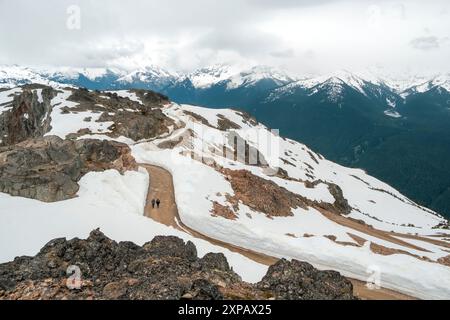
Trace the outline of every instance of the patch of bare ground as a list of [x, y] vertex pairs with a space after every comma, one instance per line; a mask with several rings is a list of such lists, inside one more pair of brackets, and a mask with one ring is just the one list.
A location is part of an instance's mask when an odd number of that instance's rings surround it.
[[219, 202], [214, 201], [213, 203], [213, 207], [211, 211], [212, 216], [214, 217], [218, 217], [218, 216], [222, 217], [226, 219], [232, 220], [236, 220], [238, 217], [235, 212], [228, 207], [218, 203]]
[[325, 235], [324, 237], [338, 244], [346, 246], [354, 246], [359, 247], [359, 245], [351, 242], [339, 241], [337, 241], [337, 237], [333, 235]]
[[218, 129], [224, 131], [233, 129], [236, 130], [241, 129], [241, 127], [237, 124], [225, 117], [224, 115], [220, 114], [218, 116]]
[[236, 113], [242, 117], [244, 123], [248, 125], [255, 126], [256, 126], [259, 124], [254, 117], [253, 118], [250, 114], [240, 110], [234, 110]]
[[383, 288], [375, 289], [376, 288], [370, 289], [372, 288], [367, 287], [367, 283], [362, 281], [353, 279], [349, 279], [353, 285], [353, 291], [356, 296], [363, 300], [419, 300], [415, 298], [395, 291]]
[[367, 241], [367, 240], [363, 238], [358, 236], [351, 233], [347, 233], [347, 235], [351, 237], [359, 246], [363, 246]]
[[284, 164], [289, 165], [295, 167], [296, 167], [296, 165], [289, 161], [283, 158], [280, 158], [280, 159]]
[[444, 257], [438, 259], [437, 262], [443, 265], [448, 266], [450, 267], [450, 255], [448, 255]]
[[183, 110], [183, 113], [191, 117], [202, 124], [208, 126], [212, 128], [216, 128], [211, 124], [210, 124], [208, 120], [202, 116], [198, 114], [187, 110]]
[[389, 256], [387, 255], [400, 254], [408, 255], [415, 258], [429, 262], [433, 262], [432, 260], [424, 256], [420, 256], [412, 254], [411, 253], [404, 250], [395, 249], [386, 247], [375, 243], [371, 242], [370, 247], [371, 251], [377, 254]]
[[271, 181], [259, 177], [246, 170], [232, 170], [223, 168], [221, 171], [230, 183], [237, 199], [255, 211], [265, 213], [268, 217], [293, 216], [292, 209], [299, 208], [307, 209], [309, 201], [305, 198], [293, 193]]
[[307, 152], [312, 160], [317, 164], [319, 164], [319, 162], [312, 152], [311, 151], [307, 151]]
[[[332, 211], [338, 214], [347, 214], [351, 208], [348, 204], [347, 200], [343, 197], [342, 190], [335, 184], [327, 184], [331, 194], [334, 196], [335, 200], [334, 204], [329, 203], [313, 201], [290, 191], [272, 181], [257, 176], [246, 170], [233, 170], [225, 168], [214, 168], [224, 175], [225, 179], [229, 181], [234, 192], [233, 196], [228, 195], [228, 202], [233, 204], [235, 213], [239, 209], [238, 204], [240, 202], [257, 212], [263, 212], [268, 218], [277, 217], [284, 217], [293, 216], [292, 210], [298, 208], [307, 209], [311, 207], [327, 211]], [[314, 183], [311, 187], [316, 186]], [[321, 181], [316, 182], [321, 184]]]

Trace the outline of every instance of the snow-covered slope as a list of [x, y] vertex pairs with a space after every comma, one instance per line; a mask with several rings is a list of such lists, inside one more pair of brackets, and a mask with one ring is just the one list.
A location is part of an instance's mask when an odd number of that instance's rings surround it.
[[[73, 88], [59, 91], [52, 101], [52, 129], [49, 133], [65, 138], [70, 132], [75, 133], [88, 128], [91, 133], [77, 138], [112, 139], [129, 144], [137, 162], [161, 166], [172, 173], [177, 204], [182, 222], [190, 228], [212, 238], [274, 257], [293, 258], [306, 261], [321, 269], [334, 269], [350, 277], [365, 281], [371, 274], [371, 270], [378, 270], [382, 286], [421, 298], [450, 298], [450, 268], [443, 263], [450, 247], [448, 230], [439, 228], [447, 222], [440, 215], [416, 204], [388, 185], [368, 175], [362, 170], [346, 168], [329, 161], [300, 143], [280, 137], [244, 114], [227, 109], [215, 110], [172, 103], [165, 105], [161, 110], [176, 123], [165, 136], [149, 141], [134, 141], [127, 137], [108, 137], [110, 123], [100, 121], [98, 104], [90, 112], [85, 101], [83, 114], [79, 116], [79, 110], [71, 112], [78, 102], [68, 100]], [[142, 170], [121, 175], [114, 171], [89, 174], [82, 179], [78, 198], [50, 204], [0, 194], [0, 261], [10, 260], [16, 255], [33, 254], [48, 240], [59, 236], [84, 237], [95, 227], [101, 227], [107, 235], [116, 240], [131, 240], [141, 244], [157, 234], [173, 234], [191, 240], [206, 251], [224, 251], [235, 269], [246, 279], [253, 281], [264, 272], [265, 267], [238, 255], [142, 217], [148, 176]], [[0, 92], [0, 105], [7, 105], [14, 94], [20, 94], [21, 89]], [[117, 93], [133, 104], [142, 104], [134, 92], [121, 91]], [[250, 155], [257, 151], [259, 161], [253, 162]], [[236, 154], [237, 150], [246, 150], [243, 157]], [[79, 120], [91, 116], [90, 123]], [[117, 105], [118, 112], [123, 106]]]

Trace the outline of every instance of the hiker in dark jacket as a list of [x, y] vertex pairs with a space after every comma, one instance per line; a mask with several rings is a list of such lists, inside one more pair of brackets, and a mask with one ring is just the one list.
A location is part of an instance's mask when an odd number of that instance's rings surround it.
[[158, 199], [157, 198], [156, 203], [158, 209], [160, 207], [160, 203], [161, 203], [160, 199]]
[[152, 208], [155, 208], [156, 201], [154, 200], [156, 199], [152, 199], [151, 204], [152, 204]]

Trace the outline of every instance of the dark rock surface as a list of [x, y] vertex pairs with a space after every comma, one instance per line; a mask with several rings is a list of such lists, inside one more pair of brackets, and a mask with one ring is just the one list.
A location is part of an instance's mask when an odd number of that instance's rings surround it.
[[[21, 94], [15, 96], [11, 104], [11, 109], [1, 114], [0, 115], [0, 146], [10, 145], [18, 143], [31, 138], [42, 136], [50, 130], [50, 124], [51, 120], [50, 115], [52, 108], [51, 103], [51, 99], [56, 96], [56, 90], [49, 87], [38, 85], [27, 85], [22, 87], [23, 91]], [[37, 90], [41, 90], [41, 99], [38, 97]]]
[[[351, 283], [336, 272], [315, 270], [309, 263], [281, 260], [270, 268], [263, 280], [257, 284], [246, 284], [229, 266], [223, 254], [210, 253], [199, 259], [194, 245], [175, 237], [158, 237], [141, 247], [129, 242], [116, 243], [97, 230], [92, 232], [88, 240], [72, 239], [74, 240], [56, 239], [51, 241], [34, 257], [18, 257], [12, 262], [0, 265], [0, 299], [238, 299], [353, 299]], [[80, 288], [70, 290], [67, 285], [68, 276], [67, 271], [70, 266], [77, 266], [80, 270]]]
[[353, 296], [353, 285], [336, 271], [318, 271], [311, 265], [305, 262], [294, 260], [290, 262], [282, 258], [277, 264], [270, 267], [266, 275], [258, 285], [260, 289], [273, 291], [278, 298], [291, 300], [332, 299], [351, 299]]
[[[130, 90], [130, 92], [135, 94], [141, 101], [141, 103], [121, 96], [114, 92], [102, 92], [90, 91], [83, 89], [74, 89], [68, 100], [78, 103], [76, 107], [67, 108], [67, 112], [76, 112], [89, 111], [101, 114], [97, 122], [114, 122], [108, 129], [112, 132], [106, 133], [112, 137], [116, 137], [123, 136], [136, 141], [153, 138], [169, 132], [169, 127], [174, 125], [173, 121], [165, 115], [161, 110], [162, 106], [170, 102], [167, 97], [151, 91], [141, 90]], [[86, 132], [82, 132], [78, 135], [86, 134]]]
[[[113, 122], [107, 134], [112, 137], [124, 136], [134, 140], [150, 139], [168, 132], [170, 126], [174, 125], [173, 121], [161, 112], [161, 107], [171, 101], [165, 96], [151, 91], [141, 90], [130, 90], [140, 99], [141, 103], [132, 99], [124, 98], [113, 92], [90, 91], [82, 88], [64, 88], [72, 93], [68, 100], [77, 104], [72, 107], [62, 107], [62, 113], [67, 114], [87, 111], [93, 113], [101, 114], [97, 122]], [[51, 130], [51, 114], [53, 107], [52, 100], [60, 92], [56, 89], [42, 85], [33, 84], [22, 86], [22, 93], [16, 95], [8, 105], [8, 110], [0, 114], [0, 146], [14, 145], [31, 138], [42, 137]], [[88, 129], [84, 129], [79, 132], [74, 132], [67, 137], [72, 139], [82, 135], [90, 133]], [[92, 121], [92, 117], [87, 117], [83, 120], [87, 122]]]
[[48, 136], [43, 138], [30, 139], [15, 145], [0, 148], [0, 191], [15, 196], [19, 196], [49, 202], [64, 200], [74, 197], [79, 188], [77, 183], [84, 174], [91, 171], [101, 171], [109, 169], [116, 169], [122, 172], [136, 169], [136, 164], [127, 145], [111, 141], [92, 140], [88, 139], [75, 141], [65, 140], [55, 136]]

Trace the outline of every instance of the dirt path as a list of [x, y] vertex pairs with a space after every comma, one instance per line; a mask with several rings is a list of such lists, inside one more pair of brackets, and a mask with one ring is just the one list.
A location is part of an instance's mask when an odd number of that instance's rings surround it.
[[[160, 167], [150, 165], [140, 164], [148, 171], [150, 178], [150, 184], [147, 196], [147, 203], [145, 207], [145, 216], [165, 225], [170, 226], [187, 233], [194, 237], [204, 240], [210, 243], [227, 249], [233, 252], [238, 253], [256, 262], [269, 266], [275, 263], [278, 259], [270, 256], [229, 244], [225, 242], [214, 239], [200, 233], [184, 225], [181, 220], [177, 209], [172, 176], [168, 171]], [[348, 279], [354, 284], [354, 293], [362, 299], [377, 300], [391, 300], [396, 299], [409, 300], [413, 298], [391, 290], [382, 288], [377, 290], [371, 290], [366, 287], [364, 282], [352, 279]], [[160, 198], [161, 204], [160, 209], [152, 208], [151, 200]]]

